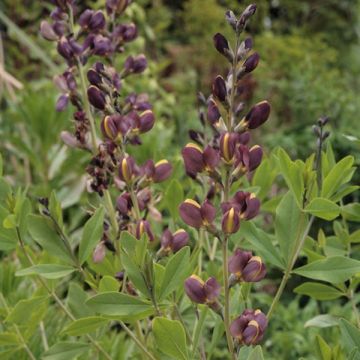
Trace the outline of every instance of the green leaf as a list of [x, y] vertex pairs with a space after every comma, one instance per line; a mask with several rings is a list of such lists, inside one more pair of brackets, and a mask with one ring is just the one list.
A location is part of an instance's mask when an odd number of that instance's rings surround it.
[[341, 319], [339, 323], [343, 341], [343, 343], [348, 352], [353, 351], [355, 347], [358, 351], [360, 351], [360, 330], [356, 327], [344, 319]]
[[41, 216], [31, 214], [28, 217], [28, 226], [30, 234], [36, 242], [44, 248], [50, 254], [62, 259], [72, 264], [72, 258], [67, 249], [63, 241], [53, 227], [50, 220]]
[[165, 192], [164, 198], [166, 205], [166, 206], [169, 210], [172, 218], [174, 219], [178, 218], [178, 207], [183, 200], [184, 196], [184, 192], [183, 188], [181, 184], [178, 180], [174, 179], [170, 182], [170, 183]]
[[306, 282], [301, 285], [295, 288], [294, 291], [295, 293], [309, 296], [314, 299], [319, 300], [332, 300], [338, 298], [342, 296], [345, 296], [345, 294], [341, 292], [337, 289], [331, 286], [326, 285], [321, 283], [311, 282]]
[[99, 292], [103, 293], [104, 292], [118, 291], [120, 287], [120, 284], [118, 280], [117, 280], [113, 277], [106, 275], [100, 280], [99, 287]]
[[142, 248], [142, 243], [127, 232], [122, 232], [120, 240], [121, 248], [120, 255], [123, 266], [129, 278], [138, 290], [142, 292], [145, 296], [150, 297], [150, 293], [147, 285], [146, 284], [142, 269], [143, 263], [140, 258], [144, 256], [142, 255], [145, 251], [140, 251]]
[[344, 176], [347, 170], [349, 170], [352, 166], [355, 159], [351, 156], [347, 156], [338, 162], [330, 171], [324, 179], [322, 188], [321, 197], [330, 198], [347, 179]]
[[300, 238], [302, 237], [308, 222], [307, 215], [303, 214], [298, 206], [292, 193], [288, 192], [283, 198], [276, 210], [275, 227], [275, 236], [279, 243], [282, 256], [286, 264], [288, 264], [294, 253], [294, 249]]
[[89, 344], [78, 342], [59, 342], [51, 347], [50, 349], [43, 354], [42, 360], [65, 360], [74, 359], [81, 354], [89, 350]]
[[264, 358], [261, 346], [259, 345], [257, 345], [251, 352], [248, 357], [247, 360], [264, 360]]
[[329, 200], [322, 198], [315, 198], [306, 206], [305, 211], [315, 216], [329, 221], [335, 219], [338, 215], [339, 217], [340, 210], [339, 206], [333, 202]]
[[313, 327], [324, 328], [336, 326], [339, 324], [339, 319], [331, 315], [327, 314], [323, 314], [314, 317], [306, 322], [304, 326], [305, 328], [309, 327]]
[[20, 344], [17, 334], [8, 332], [1, 332], [0, 335], [0, 346], [15, 346]]
[[132, 318], [137, 319], [144, 318], [152, 314], [154, 309], [150, 303], [142, 300], [137, 297], [132, 296], [125, 294], [117, 292], [109, 292], [96, 295], [87, 300], [86, 304], [95, 311], [101, 314], [106, 315], [112, 316]]
[[161, 300], [179, 287], [183, 285], [183, 282], [188, 274], [189, 269], [190, 257], [190, 250], [187, 245], [171, 257], [166, 266], [162, 282], [160, 289], [158, 298]]
[[341, 212], [342, 214], [346, 220], [360, 222], [360, 203], [352, 203], [341, 207]]
[[294, 197], [297, 203], [299, 208], [301, 207], [302, 203], [302, 199], [304, 191], [304, 182], [303, 177], [302, 170], [298, 163], [292, 161], [288, 155], [284, 150], [280, 148], [277, 154], [278, 163], [279, 169], [284, 178], [286, 183]]
[[160, 351], [174, 359], [184, 360], [188, 359], [186, 344], [185, 330], [179, 321], [174, 320], [170, 320], [166, 318], [160, 317], [156, 317], [153, 322], [153, 330], [156, 344]]
[[250, 221], [244, 221], [241, 225], [239, 235], [244, 237], [259, 253], [266, 261], [281, 269], [285, 269], [285, 264], [279, 253], [279, 250], [272, 244], [271, 239], [266, 233], [256, 227], [254, 223]]
[[330, 347], [320, 335], [316, 335], [316, 340], [317, 352], [322, 360], [332, 360], [332, 351]]
[[41, 265], [36, 265], [17, 271], [15, 275], [18, 276], [39, 275], [47, 279], [57, 279], [69, 275], [76, 270], [75, 268], [68, 266], [64, 265], [48, 264], [39, 264]]
[[79, 258], [80, 264], [83, 264], [90, 256], [95, 247], [99, 242], [102, 236], [103, 232], [104, 212], [104, 208], [100, 206], [96, 211], [92, 217], [87, 221], [84, 227], [83, 233], [79, 248]]
[[352, 259], [347, 257], [341, 256], [334, 256], [322, 260], [318, 260], [294, 270], [293, 273], [309, 278], [318, 280], [325, 281], [336, 284], [338, 283], [342, 283], [349, 279], [353, 276], [360, 272], [360, 261]]
[[360, 241], [360, 229], [350, 234], [349, 239], [348, 237], [349, 242], [354, 243], [359, 243]]
[[16, 222], [16, 216], [14, 214], [10, 214], [3, 220], [3, 224], [2, 224], [5, 229], [15, 229], [17, 225]]
[[59, 224], [60, 228], [63, 228], [63, 220], [61, 204], [57, 198], [55, 191], [52, 191], [49, 200], [49, 209], [50, 213], [55, 220], [56, 218], [57, 223]]
[[1, 153], [0, 155], [0, 177], [4, 176], [3, 175], [3, 159]]
[[20, 300], [10, 312], [7, 317], [5, 321], [7, 322], [14, 323], [19, 325], [22, 324], [26, 324], [33, 314], [39, 307], [39, 306], [47, 300], [47, 297], [32, 297], [34, 298], [24, 300]]
[[66, 334], [72, 336], [79, 336], [85, 334], [87, 334], [94, 331], [100, 327], [106, 324], [109, 320], [105, 318], [97, 316], [91, 316], [93, 317], [89, 317], [78, 319], [74, 321], [67, 326], [62, 331], [63, 334]]

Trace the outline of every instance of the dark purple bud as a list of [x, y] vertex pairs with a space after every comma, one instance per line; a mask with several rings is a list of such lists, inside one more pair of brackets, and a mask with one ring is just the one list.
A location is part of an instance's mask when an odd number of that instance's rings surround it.
[[91, 84], [96, 86], [100, 86], [98, 85], [102, 84], [102, 78], [100, 74], [95, 70], [91, 68], [92, 69], [89, 69], [87, 73], [87, 77], [90, 83]]
[[251, 345], [255, 345], [259, 343], [262, 339], [267, 326], [267, 319], [265, 315], [259, 310], [252, 310], [246, 309], [242, 314], [231, 323], [230, 328], [230, 332], [233, 337], [238, 340], [240, 344]]
[[67, 106], [69, 102], [69, 95], [67, 94], [62, 94], [58, 99], [56, 105], [56, 111], [60, 112], [64, 110]]
[[186, 294], [190, 299], [192, 302], [200, 304], [204, 304], [205, 303], [207, 299], [207, 295], [204, 288], [205, 283], [204, 282], [201, 278], [196, 275], [191, 275], [190, 277], [186, 279], [184, 285]]
[[249, 166], [249, 171], [252, 171], [256, 169], [260, 164], [262, 159], [263, 153], [262, 149], [260, 146], [256, 145], [249, 150], [249, 163], [248, 168]]
[[201, 210], [200, 210], [203, 221], [203, 225], [206, 226], [207, 226], [211, 225], [214, 220], [216, 216], [216, 209], [209, 200], [206, 199], [202, 206], [201, 205]]
[[134, 61], [132, 71], [134, 73], [141, 73], [145, 70], [147, 66], [147, 62], [146, 58], [144, 54], [137, 55], [139, 56], [134, 57]]
[[87, 92], [88, 98], [90, 103], [96, 108], [100, 110], [104, 110], [106, 105], [106, 100], [105, 96], [101, 90], [95, 86], [93, 85], [92, 85], [88, 88]]
[[121, 120], [121, 115], [117, 114], [114, 114], [109, 116], [105, 116], [101, 123], [101, 130], [105, 138], [107, 138], [111, 140], [116, 140], [121, 133], [120, 132], [118, 128], [118, 124]]
[[129, 156], [125, 157], [123, 157], [120, 162], [119, 171], [119, 178], [123, 181], [129, 184], [131, 183], [135, 175], [135, 162], [133, 158]]
[[100, 35], [96, 35], [93, 40], [93, 50], [95, 55], [104, 56], [109, 54], [112, 50], [111, 44], [111, 40], [110, 39], [99, 34]]
[[255, 52], [247, 58], [244, 63], [243, 66], [245, 72], [248, 73], [252, 72], [257, 66], [259, 62], [260, 58], [259, 54], [256, 52]]
[[223, 232], [227, 234], [231, 234], [235, 233], [239, 230], [240, 226], [239, 212], [233, 207], [232, 207], [227, 211], [225, 212], [222, 218], [222, 228]]
[[164, 181], [171, 175], [172, 169], [172, 165], [166, 160], [165, 159], [158, 161], [155, 165], [154, 173], [153, 178], [152, 176], [154, 182], [157, 183]]
[[104, 14], [99, 10], [92, 14], [92, 15], [88, 23], [88, 26], [89, 30], [94, 31], [99, 31], [103, 29], [104, 29], [106, 23]]
[[94, 11], [89, 9], [86, 9], [80, 16], [78, 21], [79, 25], [83, 28], [87, 28], [89, 25], [91, 19], [94, 13]]
[[214, 96], [222, 102], [225, 102], [227, 94], [226, 84], [225, 81], [222, 76], [218, 75], [215, 79], [213, 83], [212, 90]]
[[57, 47], [59, 54], [67, 60], [70, 60], [74, 55], [73, 49], [66, 37], [62, 36], [58, 42]]
[[258, 282], [264, 278], [266, 274], [266, 268], [262, 260], [259, 256], [252, 256], [244, 268], [242, 272], [242, 277], [245, 282]]
[[239, 23], [242, 25], [244, 25], [249, 18], [255, 13], [257, 8], [256, 4], [250, 4], [244, 11], [241, 16], [239, 20]]
[[139, 117], [139, 129], [142, 134], [151, 130], [153, 126], [155, 121], [155, 117], [152, 111], [150, 110], [146, 110], [140, 114]]
[[127, 7], [131, 2], [131, 0], [106, 0], [106, 9], [109, 14], [114, 13], [118, 14], [119, 15], [123, 13]]
[[243, 270], [248, 263], [252, 256], [252, 252], [242, 251], [241, 249], [237, 248], [234, 253], [229, 259], [228, 264], [228, 269], [229, 273], [235, 275], [238, 280], [242, 279], [243, 271]]
[[203, 153], [203, 160], [205, 165], [205, 169], [211, 172], [211, 171], [215, 170], [215, 169], [218, 164], [220, 160], [220, 156], [219, 151], [215, 149], [208, 145], [205, 149]]
[[231, 50], [230, 49], [228, 41], [222, 34], [218, 33], [214, 36], [214, 38], [213, 39], [215, 47], [219, 53], [225, 56], [230, 61], [234, 60], [233, 59], [233, 55]]
[[116, 203], [116, 208], [119, 213], [125, 216], [128, 216], [132, 206], [131, 197], [129, 193], [124, 193], [117, 198]]
[[270, 112], [271, 108], [269, 103], [267, 101], [263, 101], [253, 106], [248, 113], [245, 118], [245, 123], [249, 129], [254, 129], [260, 126], [268, 119]]
[[41, 34], [46, 40], [53, 41], [58, 39], [58, 37], [53, 28], [47, 21], [42, 21], [40, 27], [40, 32]]
[[172, 250], [174, 253], [178, 251], [182, 248], [187, 245], [189, 238], [189, 236], [187, 232], [183, 229], [180, 229], [178, 230], [172, 234], [172, 242], [171, 246]]
[[182, 154], [184, 161], [186, 173], [191, 177], [196, 177], [197, 173], [202, 172], [204, 169], [205, 165], [203, 159], [203, 152], [199, 146], [193, 143], [189, 143], [182, 149]]
[[204, 288], [206, 296], [206, 301], [208, 305], [212, 304], [216, 301], [220, 294], [221, 285], [220, 287], [220, 285], [214, 277], [211, 277], [205, 282], [204, 287]]
[[64, 35], [68, 30], [68, 26], [66, 22], [62, 21], [55, 21], [52, 27], [57, 36], [60, 37]]
[[221, 116], [220, 112], [216, 103], [212, 98], [210, 101], [209, 99], [207, 110], [207, 118], [210, 123], [211, 124], [213, 125], [217, 123], [219, 120]]
[[220, 140], [220, 153], [222, 158], [223, 158], [226, 163], [231, 164], [234, 159], [235, 152], [238, 138], [238, 134], [226, 132], [221, 135]]
[[191, 199], [186, 199], [179, 207], [179, 213], [183, 221], [188, 225], [195, 228], [200, 228], [203, 224], [203, 220], [201, 212], [201, 206], [195, 201]]
[[139, 220], [136, 227], [136, 238], [139, 239], [141, 238], [143, 234], [146, 234], [151, 242], [155, 240], [154, 235], [151, 229], [150, 223], [146, 220]]
[[252, 38], [246, 38], [244, 41], [244, 46], [245, 50], [251, 50], [253, 46], [253, 43]]

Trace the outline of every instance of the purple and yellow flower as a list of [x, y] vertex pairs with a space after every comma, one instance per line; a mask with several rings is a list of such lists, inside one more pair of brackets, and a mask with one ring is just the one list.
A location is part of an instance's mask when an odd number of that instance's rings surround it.
[[211, 276], [205, 283], [198, 275], [192, 275], [186, 279], [184, 284], [185, 288], [185, 292], [192, 302], [199, 304], [206, 304], [210, 306], [216, 303], [219, 296], [221, 287], [215, 278]]
[[139, 239], [141, 238], [143, 234], [146, 234], [148, 237], [149, 241], [153, 242], [155, 238], [149, 222], [146, 220], [142, 219], [137, 222], [136, 229], [136, 238]]
[[163, 233], [161, 237], [161, 252], [167, 254], [171, 252], [175, 253], [188, 244], [189, 236], [187, 232], [183, 229], [178, 229], [176, 232], [172, 233], [169, 229], [166, 229]]
[[179, 207], [179, 212], [182, 219], [186, 224], [190, 226], [198, 229], [202, 227], [206, 227], [211, 226], [214, 220], [216, 215], [216, 211], [215, 207], [211, 203], [211, 202], [207, 200], [201, 205], [194, 200], [190, 199], [186, 199]]
[[239, 344], [243, 344], [249, 346], [258, 344], [263, 338], [265, 330], [266, 330], [268, 321], [264, 313], [263, 313], [258, 309], [256, 310], [246, 309], [242, 314], [231, 323], [230, 328], [230, 332], [232, 336], [236, 339]]

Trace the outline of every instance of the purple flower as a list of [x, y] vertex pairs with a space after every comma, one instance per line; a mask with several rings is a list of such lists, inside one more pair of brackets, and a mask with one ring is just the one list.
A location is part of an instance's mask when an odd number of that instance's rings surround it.
[[248, 73], [252, 72], [257, 66], [259, 62], [260, 58], [259, 54], [256, 52], [255, 52], [247, 58], [244, 63], [243, 66], [245, 72]]
[[130, 184], [133, 180], [137, 173], [136, 165], [134, 159], [130, 156], [124, 156], [120, 161], [119, 172], [118, 172], [120, 180], [124, 181], [125, 183]]
[[245, 117], [244, 121], [248, 129], [254, 129], [260, 126], [268, 119], [270, 112], [271, 108], [269, 103], [266, 101], [262, 101], [252, 107], [248, 113]]
[[226, 84], [225, 81], [222, 76], [218, 75], [215, 79], [213, 83], [212, 90], [213, 94], [219, 101], [224, 102], [225, 102], [227, 94]]
[[104, 93], [97, 87], [93, 85], [92, 85], [88, 88], [87, 92], [88, 98], [90, 103], [96, 108], [100, 110], [104, 110], [106, 105], [106, 99]]
[[221, 135], [220, 140], [220, 153], [223, 160], [228, 164], [232, 163], [234, 158], [236, 147], [238, 139], [238, 134], [234, 133], [230, 133], [226, 132]]
[[169, 229], [166, 229], [163, 233], [161, 237], [161, 249], [165, 254], [171, 252], [175, 253], [188, 244], [189, 236], [188, 234], [184, 229], [180, 229], [173, 233], [171, 233]]
[[195, 228], [199, 228], [203, 226], [210, 226], [213, 222], [215, 218], [216, 214], [216, 210], [212, 204], [207, 200], [201, 205], [194, 200], [190, 199], [186, 199], [181, 205], [180, 203], [179, 209], [180, 215], [183, 221], [188, 225]]
[[153, 242], [155, 238], [151, 228], [150, 223], [146, 220], [141, 220], [137, 222], [136, 229], [136, 238], [139, 239], [141, 238], [143, 234], [146, 234], [148, 237], [149, 241]]
[[259, 256], [253, 256], [252, 252], [243, 251], [240, 249], [236, 249], [233, 256], [230, 257], [228, 264], [228, 269], [231, 274], [231, 283], [242, 281], [247, 282], [257, 282], [261, 280], [265, 277], [266, 273], [266, 268], [264, 264]]
[[216, 302], [219, 296], [221, 287], [214, 277], [210, 277], [205, 283], [201, 278], [196, 275], [192, 275], [186, 279], [184, 284], [185, 288], [185, 292], [192, 302], [200, 304], [206, 304], [210, 305]]
[[230, 332], [233, 337], [241, 344], [250, 345], [255, 345], [259, 343], [262, 339], [265, 331], [267, 327], [267, 319], [265, 315], [259, 310], [255, 310], [246, 309], [242, 314], [231, 323], [230, 328]]

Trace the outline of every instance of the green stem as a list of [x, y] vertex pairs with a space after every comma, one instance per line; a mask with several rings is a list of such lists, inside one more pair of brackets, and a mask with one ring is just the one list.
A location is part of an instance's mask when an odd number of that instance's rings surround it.
[[153, 360], [157, 360], [156, 359], [147, 349], [141, 342], [133, 332], [126, 326], [124, 322], [120, 321], [119, 322], [121, 326], [124, 330], [132, 339], [149, 359]]
[[113, 235], [115, 240], [117, 239], [119, 228], [118, 222], [116, 218], [116, 214], [111, 197], [110, 192], [106, 190], [105, 192], [104, 190], [104, 203], [108, 213], [113, 231]]
[[357, 308], [354, 296], [354, 291], [352, 290], [350, 290], [349, 295], [350, 296], [348, 296], [351, 303], [352, 308], [356, 318], [357, 326], [360, 330], [360, 316], [358, 308]]
[[293, 268], [295, 264], [297, 258], [304, 244], [306, 238], [311, 228], [312, 224], [314, 220], [314, 216], [312, 216], [309, 221], [307, 226], [301, 238], [300, 235], [297, 240], [293, 255], [292, 256], [285, 271], [282, 279], [278, 289], [267, 314], [267, 318], [270, 319], [276, 306], [280, 299], [284, 290]]
[[131, 186], [130, 193], [131, 199], [133, 204], [135, 215], [135, 220], [138, 221], [141, 219], [141, 215], [137, 198], [133, 188]]

